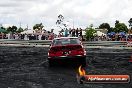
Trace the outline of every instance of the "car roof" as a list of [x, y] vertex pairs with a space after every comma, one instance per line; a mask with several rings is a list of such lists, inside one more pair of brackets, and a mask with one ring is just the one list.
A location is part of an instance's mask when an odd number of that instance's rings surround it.
[[57, 38], [53, 38], [56, 39], [65, 39], [63, 38], [68, 39], [72, 39], [70, 38], [74, 39], [72, 38], [77, 39], [79, 38], [77, 37], [59, 37]]

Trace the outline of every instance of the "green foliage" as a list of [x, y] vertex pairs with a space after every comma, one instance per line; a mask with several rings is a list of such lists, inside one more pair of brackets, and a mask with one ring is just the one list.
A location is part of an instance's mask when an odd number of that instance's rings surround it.
[[6, 29], [4, 27], [0, 27], [0, 32], [5, 33], [7, 33]]
[[86, 39], [89, 40], [89, 39], [94, 37], [94, 35], [96, 32], [97, 31], [92, 28], [86, 28]]
[[44, 26], [43, 25], [41, 22], [40, 24], [36, 24], [33, 26], [33, 30], [42, 30]]
[[9, 32], [16, 33], [17, 31], [17, 27], [15, 26], [11, 26], [13, 27], [8, 27], [7, 30]]
[[110, 32], [112, 31], [109, 24], [107, 23], [103, 23], [98, 27], [101, 29], [107, 29], [109, 33]]
[[116, 23], [115, 28], [112, 30], [117, 33], [122, 32], [128, 32], [128, 30], [127, 26], [123, 23]]
[[23, 28], [20, 27], [17, 31], [17, 33], [20, 33], [24, 31]]
[[5, 28], [4, 27], [0, 27], [0, 28], [5, 30]]
[[7, 29], [8, 33], [11, 32], [11, 27], [8, 27]]
[[110, 29], [110, 32], [107, 33], [114, 32], [114, 28], [112, 26]]
[[115, 22], [115, 26], [116, 25], [120, 23], [119, 20], [116, 20]]
[[12, 26], [12, 30], [11, 30], [13, 33], [17, 31], [17, 27], [16, 26]]

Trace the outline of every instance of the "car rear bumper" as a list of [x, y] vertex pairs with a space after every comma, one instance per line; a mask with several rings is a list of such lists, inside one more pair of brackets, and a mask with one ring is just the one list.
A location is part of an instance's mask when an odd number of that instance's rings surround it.
[[73, 60], [86, 58], [86, 56], [78, 55], [74, 56], [64, 56], [52, 57], [48, 57], [49, 60], [65, 60], [65, 59], [69, 60]]

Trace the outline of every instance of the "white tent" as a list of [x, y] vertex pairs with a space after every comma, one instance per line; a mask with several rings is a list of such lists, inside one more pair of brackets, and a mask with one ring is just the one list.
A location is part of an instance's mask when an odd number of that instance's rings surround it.
[[21, 32], [21, 34], [33, 34], [35, 32], [32, 30], [28, 30]]
[[99, 36], [106, 35], [106, 34], [99, 31], [97, 31], [97, 35]]

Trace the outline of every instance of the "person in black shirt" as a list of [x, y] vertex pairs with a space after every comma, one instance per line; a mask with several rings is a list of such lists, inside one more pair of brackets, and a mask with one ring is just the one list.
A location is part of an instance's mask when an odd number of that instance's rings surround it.
[[75, 37], [75, 29], [72, 29], [72, 37]]
[[78, 37], [78, 27], [76, 30], [76, 37]]
[[80, 27], [80, 31], [79, 36], [82, 36], [82, 29]]

